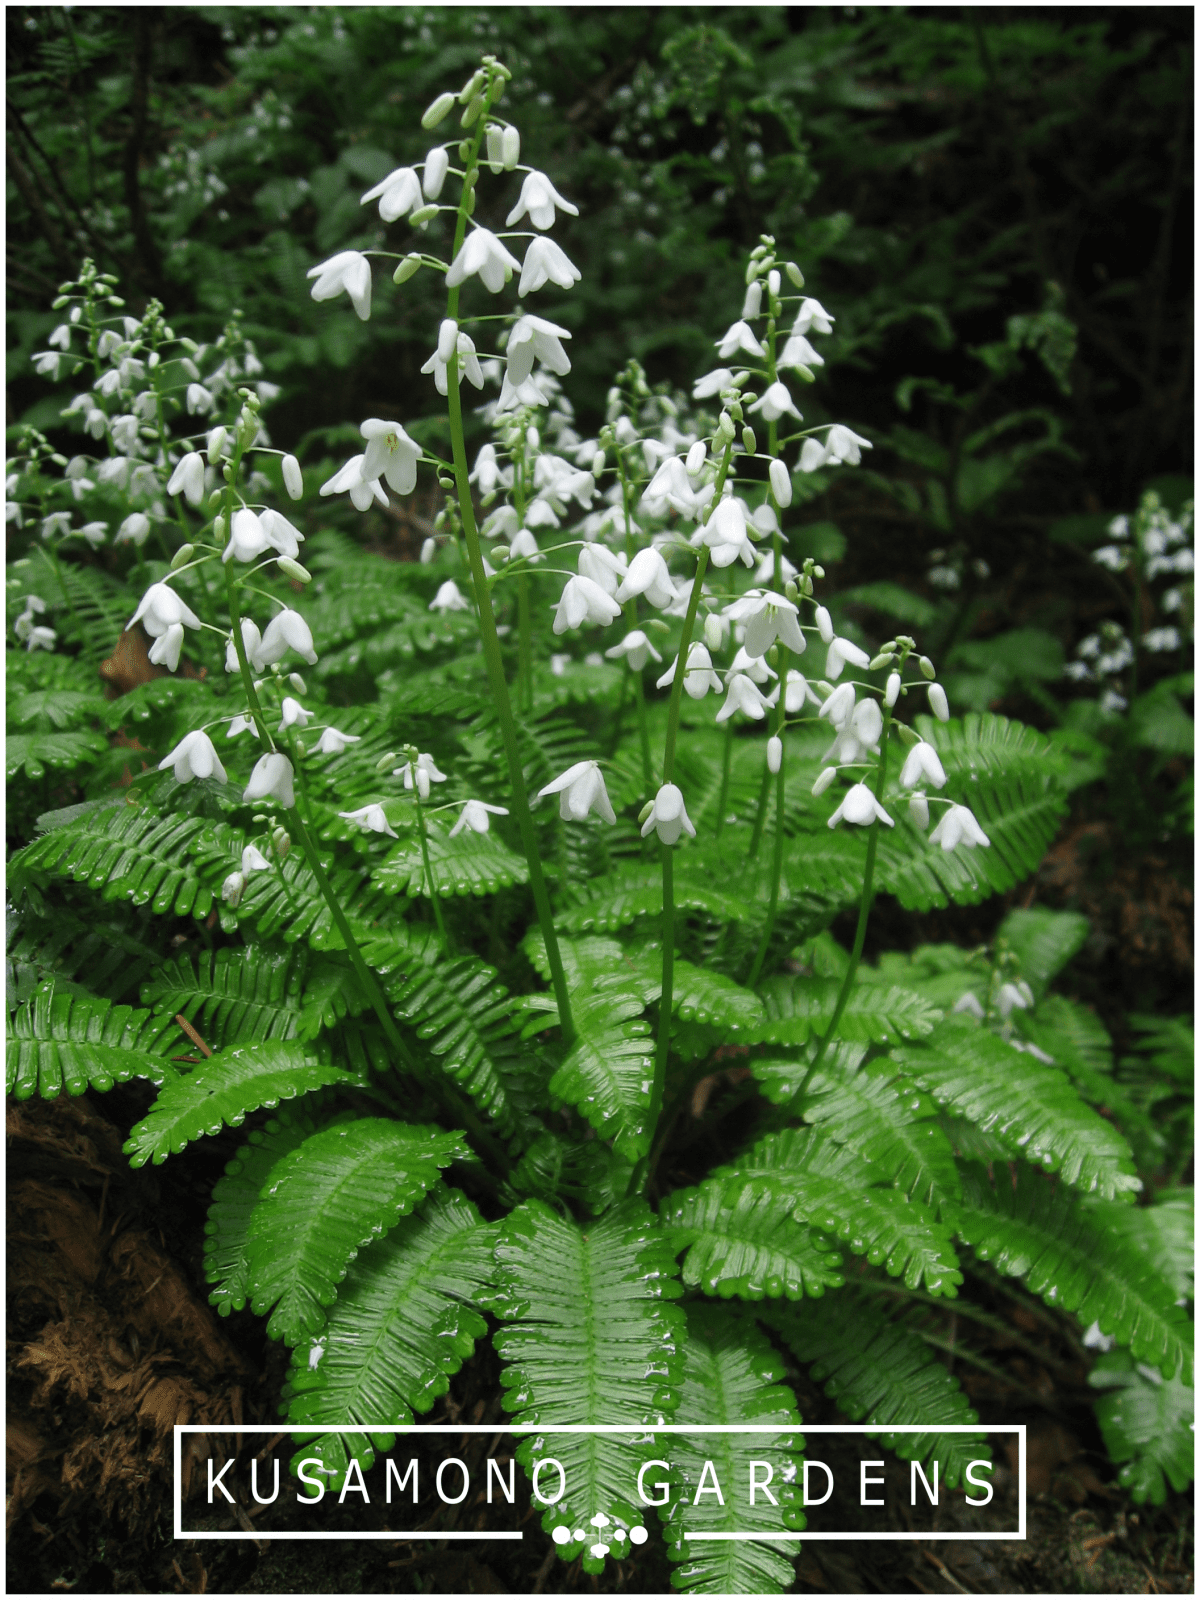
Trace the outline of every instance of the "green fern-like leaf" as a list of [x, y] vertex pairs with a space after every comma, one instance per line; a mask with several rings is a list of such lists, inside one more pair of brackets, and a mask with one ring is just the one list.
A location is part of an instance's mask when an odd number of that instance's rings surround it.
[[[783, 1364], [754, 1324], [718, 1308], [698, 1304], [687, 1307], [688, 1332], [684, 1377], [676, 1423], [781, 1426], [780, 1435], [675, 1435], [671, 1443], [673, 1494], [664, 1521], [669, 1557], [678, 1564], [672, 1586], [686, 1593], [783, 1593], [794, 1581], [793, 1560], [800, 1548], [798, 1540], [704, 1540], [703, 1533], [779, 1533], [785, 1528], [802, 1529], [806, 1522], [800, 1507], [798, 1454], [804, 1447], [794, 1395], [780, 1384]], [[751, 1460], [768, 1462], [772, 1499], [758, 1492], [751, 1507], [747, 1490]], [[711, 1491], [715, 1480], [724, 1503]], [[765, 1480], [760, 1466], [756, 1481]]]
[[580, 1003], [572, 1005], [577, 1040], [548, 1085], [551, 1095], [577, 1107], [600, 1136], [612, 1140], [615, 1151], [632, 1163], [648, 1153], [652, 1131], [647, 1120], [653, 1076], [653, 1049], [649, 1025], [640, 1016], [645, 1004], [639, 994], [625, 998], [616, 993], [597, 997], [576, 991]]
[[[496, 1293], [490, 1305], [505, 1322], [493, 1341], [503, 1363], [504, 1406], [522, 1424], [619, 1423], [650, 1426], [667, 1421], [677, 1402], [685, 1332], [682, 1311], [666, 1303], [680, 1293], [669, 1246], [643, 1201], [628, 1201], [584, 1229], [562, 1219], [541, 1202], [529, 1201], [502, 1221], [496, 1249]], [[644, 1513], [631, 1499], [639, 1466], [654, 1455], [654, 1445], [642, 1435], [594, 1434], [527, 1438], [517, 1449], [517, 1459], [530, 1475], [542, 1457], [552, 1456], [563, 1464], [567, 1492], [542, 1517], [543, 1530], [588, 1528], [592, 1517], [602, 1513], [610, 1519], [605, 1532], [615, 1556], [629, 1554], [628, 1531], [641, 1523]], [[584, 1544], [573, 1539], [557, 1548], [567, 1560], [582, 1555], [586, 1571], [602, 1571], [603, 1561], [586, 1553]], [[547, 1495], [558, 1490], [557, 1472], [551, 1467], [542, 1474]]]
[[1088, 919], [1079, 913], [1053, 911], [1040, 907], [1016, 909], [1008, 914], [997, 933], [997, 940], [1003, 940], [1018, 959], [1021, 975], [1039, 996], [1086, 942], [1090, 931]]
[[820, 1297], [826, 1289], [842, 1287], [841, 1258], [816, 1231], [794, 1218], [791, 1199], [748, 1183], [738, 1190], [734, 1184], [707, 1183], [698, 1188], [674, 1193], [664, 1201], [660, 1216], [676, 1252], [687, 1251], [682, 1270], [684, 1282], [726, 1299], [735, 1295], [743, 1299]]
[[940, 1024], [924, 1046], [895, 1048], [891, 1055], [911, 1079], [949, 1111], [966, 1118], [1006, 1145], [1011, 1154], [1060, 1173], [1068, 1183], [1107, 1198], [1119, 1195], [1130, 1197], [1141, 1187], [1129, 1147], [1118, 1131], [1082, 1101], [1066, 1076], [966, 1017], [952, 1017]]
[[258, 1043], [273, 1039], [289, 1039], [299, 1035], [300, 999], [309, 954], [304, 948], [283, 952], [262, 948], [228, 947], [198, 955], [195, 968], [185, 955], [163, 964], [142, 991], [142, 1001], [161, 1013], [185, 1015], [210, 1045]]
[[1177, 1378], [1164, 1378], [1156, 1369], [1136, 1363], [1128, 1350], [1116, 1350], [1100, 1357], [1088, 1380], [1094, 1388], [1105, 1391], [1094, 1406], [1109, 1457], [1120, 1467], [1118, 1478], [1136, 1503], [1164, 1504], [1168, 1485], [1180, 1494], [1188, 1488], [1194, 1473], [1194, 1389]]
[[107, 709], [107, 703], [100, 696], [66, 689], [32, 691], [19, 696], [7, 706], [7, 719], [13, 726], [21, 727], [33, 723], [56, 729], [64, 729], [72, 725], [102, 715]]
[[[867, 984], [852, 988], [836, 1034], [842, 1040], [884, 1043], [921, 1038], [929, 1034], [942, 1015], [917, 994], [895, 987]], [[822, 1038], [827, 1032], [836, 1007], [840, 983], [831, 979], [810, 977], [774, 978], [763, 987], [765, 1021], [748, 1036], [754, 1043], [804, 1045], [814, 1032]]]
[[250, 1298], [248, 1232], [261, 1193], [279, 1162], [317, 1129], [311, 1117], [302, 1111], [283, 1110], [260, 1129], [253, 1130], [215, 1185], [206, 1223], [205, 1270], [207, 1281], [216, 1285], [209, 1297], [221, 1316], [228, 1316], [232, 1310], [241, 1310]]
[[18, 1009], [12, 1020], [6, 1054], [6, 1091], [20, 1101], [37, 1094], [44, 1099], [54, 1099], [64, 1090], [76, 1097], [90, 1087], [104, 1091], [138, 1076], [160, 1085], [171, 1084], [178, 1076], [167, 1054], [185, 1043], [174, 1020], [105, 1000], [84, 992], [57, 992], [55, 979], [38, 984], [30, 1000]]
[[95, 760], [107, 747], [103, 736], [84, 730], [67, 731], [43, 731], [6, 735], [6, 775], [10, 781], [23, 769], [26, 779], [36, 782], [44, 776], [47, 767], [58, 769], [73, 769]]
[[[847, 1289], [819, 1303], [765, 1309], [755, 1314], [778, 1333], [788, 1348], [850, 1420], [877, 1427], [883, 1444], [905, 1460], [937, 1461], [948, 1486], [962, 1484], [968, 1463], [991, 1457], [985, 1434], [937, 1434], [936, 1424], [970, 1425], [979, 1419], [958, 1383], [915, 1331], [890, 1320], [868, 1294]], [[928, 1425], [929, 1432], [895, 1434], [887, 1432], [888, 1424]]]
[[1116, 1208], [1112, 1202], [1086, 1201], [1021, 1164], [1013, 1181], [1006, 1169], [999, 1169], [994, 1184], [984, 1167], [965, 1165], [962, 1200], [942, 1207], [961, 1239], [1005, 1275], [1024, 1278], [1029, 1288], [1051, 1305], [1076, 1314], [1083, 1323], [1098, 1322], [1101, 1331], [1131, 1349], [1136, 1359], [1158, 1367], [1167, 1378], [1179, 1374], [1190, 1384], [1192, 1373], [1191, 1324], [1174, 1302], [1173, 1288], [1121, 1229], [1103, 1225]]
[[273, 1168], [250, 1222], [246, 1242], [253, 1310], [260, 1315], [275, 1307], [266, 1331], [292, 1345], [319, 1329], [339, 1283], [361, 1247], [387, 1232], [401, 1217], [411, 1211], [438, 1179], [440, 1169], [470, 1153], [459, 1137], [434, 1127], [408, 1125], [378, 1117], [336, 1123], [309, 1136]]
[[30, 998], [38, 984], [53, 976], [60, 982], [87, 978], [87, 988], [99, 996], [122, 1001], [130, 992], [136, 996], [139, 986], [161, 959], [161, 954], [141, 940], [139, 919], [122, 907], [113, 907], [101, 916], [82, 917], [60, 901], [54, 907], [34, 911], [28, 902], [9, 911], [7, 927], [7, 996], [10, 1010]]
[[[324, 1427], [341, 1423], [392, 1422], [401, 1427], [432, 1406], [488, 1329], [474, 1305], [492, 1280], [494, 1229], [483, 1225], [477, 1210], [463, 1195], [438, 1183], [414, 1214], [401, 1220], [370, 1252], [353, 1263], [318, 1338], [298, 1344], [285, 1390], [285, 1411], [291, 1423]], [[330, 1484], [341, 1488], [351, 1458], [367, 1471], [374, 1462], [374, 1446], [389, 1449], [394, 1436], [326, 1433], [314, 1445], [305, 1443], [297, 1458], [315, 1456], [331, 1471]]]
[[159, 1165], [171, 1154], [178, 1154], [194, 1139], [217, 1133], [222, 1126], [238, 1127], [250, 1112], [265, 1107], [273, 1110], [279, 1103], [332, 1084], [355, 1085], [359, 1080], [336, 1066], [314, 1060], [296, 1043], [270, 1042], [221, 1051], [183, 1078], [165, 1084], [148, 1116], [134, 1127], [124, 1148], [135, 1168], [150, 1160]]
[[772, 1197], [781, 1218], [790, 1211], [796, 1220], [841, 1238], [855, 1254], [865, 1255], [874, 1264], [884, 1264], [891, 1276], [903, 1275], [906, 1286], [916, 1289], [923, 1282], [930, 1293], [954, 1296], [962, 1277], [951, 1243], [951, 1232], [930, 1210], [891, 1187], [878, 1187], [885, 1175], [854, 1151], [839, 1146], [814, 1129], [793, 1129], [765, 1137], [734, 1164], [717, 1169], [700, 1187], [701, 1195], [717, 1188], [726, 1207], [734, 1208], [747, 1187]]
[[[523, 857], [509, 848], [493, 830], [481, 835], [467, 829], [452, 839], [442, 820], [431, 816], [426, 818], [427, 840], [435, 891], [442, 897], [491, 894], [528, 881], [528, 867]], [[403, 838], [372, 872], [373, 881], [387, 893], [429, 897], [429, 890], [419, 837], [414, 827], [410, 837]]]

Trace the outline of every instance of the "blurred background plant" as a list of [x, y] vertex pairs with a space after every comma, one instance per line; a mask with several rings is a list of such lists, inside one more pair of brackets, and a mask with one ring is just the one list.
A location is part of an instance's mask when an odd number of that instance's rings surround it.
[[[391, 316], [365, 324], [307, 296], [305, 270], [338, 249], [378, 245], [382, 229], [361, 191], [424, 150], [414, 108], [484, 48], [513, 63], [513, 111], [588, 221], [566, 223], [564, 243], [584, 280], [552, 313], [567, 329], [605, 327], [607, 341], [581, 341], [570, 390], [582, 433], [598, 428], [611, 370], [631, 355], [674, 390], [699, 369], [710, 324], [735, 315], [727, 263], [766, 230], [805, 265], [811, 292], [848, 308], [823, 348], [830, 371], [809, 405], [809, 423], [840, 416], [876, 443], [869, 472], [812, 474], [806, 539], [867, 625], [912, 624], [946, 663], [954, 702], [1018, 716], [1051, 732], [1073, 756], [1078, 795], [1071, 824], [1038, 884], [1039, 896], [1090, 913], [1114, 1009], [1185, 1002], [1189, 985], [1191, 573], [1165, 574], [1144, 540], [1121, 571], [1092, 558], [1151, 490], [1174, 527], [1191, 492], [1191, 17], [1182, 8], [619, 8], [12, 7], [8, 8], [9, 415], [59, 442], [61, 401], [37, 381], [29, 356], [47, 351], [53, 291], [86, 254], [121, 277], [133, 314], [164, 298], [179, 334], [213, 342], [237, 310], [278, 394], [271, 421], [319, 471], [347, 442], [329, 416], [379, 415], [417, 380], [435, 287], [425, 273], [408, 283]], [[412, 504], [366, 521], [372, 548], [411, 557], [438, 507]]]

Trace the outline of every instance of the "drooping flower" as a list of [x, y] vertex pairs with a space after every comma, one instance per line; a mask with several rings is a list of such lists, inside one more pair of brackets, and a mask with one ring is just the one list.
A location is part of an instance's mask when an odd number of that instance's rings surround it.
[[167, 487], [167, 493], [174, 495], [182, 492], [192, 506], [199, 506], [204, 493], [204, 461], [198, 452], [189, 452], [183, 456], [175, 468]]
[[258, 515], [245, 506], [234, 513], [229, 539], [222, 554], [222, 561], [227, 563], [232, 557], [243, 562], [253, 562], [265, 551], [273, 546]]
[[793, 416], [798, 420], [803, 420], [787, 388], [782, 382], [777, 380], [766, 389], [763, 395], [748, 408], [751, 413], [761, 412], [765, 420], [774, 421], [786, 414]]
[[364, 832], [375, 832], [395, 838], [399, 837], [390, 826], [382, 805], [374, 802], [355, 811], [338, 813], [340, 818], [356, 825]]
[[210, 411], [215, 403], [215, 398], [208, 388], [199, 383], [194, 382], [188, 384], [186, 392], [186, 407], [189, 414], [196, 414], [203, 415]]
[[594, 543], [583, 545], [576, 560], [579, 573], [597, 584], [609, 594], [614, 596], [627, 570], [627, 562], [624, 556], [601, 544]]
[[607, 794], [602, 772], [597, 761], [583, 761], [574, 764], [558, 777], [539, 791], [539, 798], [556, 793], [560, 795], [559, 814], [563, 821], [583, 821], [593, 808], [608, 823], [615, 823], [616, 817]]
[[365, 512], [375, 499], [386, 507], [389, 503], [378, 477], [369, 480], [363, 477], [362, 469], [366, 458], [362, 454], [351, 457], [338, 472], [321, 486], [320, 495], [327, 496], [335, 493], [348, 492], [352, 502], [359, 511]]
[[731, 673], [728, 679], [726, 701], [714, 719], [719, 723], [726, 721], [739, 711], [753, 720], [763, 720], [768, 703], [757, 686], [745, 673]]
[[438, 770], [430, 752], [418, 753], [416, 762], [407, 762], [401, 767], [393, 769], [393, 776], [402, 776], [404, 788], [411, 791], [415, 787], [421, 800], [428, 800], [431, 783], [446, 781], [446, 775]]
[[165, 664], [171, 672], [177, 669], [181, 651], [185, 627], [200, 629], [201, 621], [166, 583], [155, 583], [147, 590], [127, 627], [131, 628], [140, 620], [144, 629], [155, 641], [148, 655], [153, 664]]
[[645, 665], [647, 660], [652, 657], [656, 663], [661, 663], [662, 657], [655, 649], [645, 633], [641, 630], [632, 630], [622, 641], [606, 650], [605, 654], [608, 659], [627, 658], [630, 668], [635, 671], [640, 671]]
[[271, 508], [265, 508], [258, 518], [271, 547], [281, 555], [294, 559], [299, 556], [299, 545], [305, 537], [283, 514]]
[[223, 902], [232, 908], [236, 908], [240, 904], [245, 888], [245, 875], [240, 871], [236, 871], [225, 878], [222, 885], [221, 896]]
[[900, 786], [910, 789], [927, 780], [939, 789], [946, 785], [947, 780], [942, 764], [934, 747], [922, 740], [909, 751], [900, 775]]
[[677, 456], [671, 455], [661, 462], [643, 493], [642, 503], [652, 515], [660, 515], [665, 507], [669, 506], [686, 518], [694, 518], [712, 501], [715, 484], [704, 485], [698, 489], [693, 489], [686, 464]]
[[545, 557], [538, 545], [535, 535], [527, 528], [521, 528], [514, 537], [509, 548], [509, 561], [525, 559], [534, 564], [544, 561]]
[[446, 580], [440, 586], [434, 598], [429, 604], [428, 609], [437, 611], [444, 615], [447, 611], [461, 611], [469, 609], [469, 602], [453, 580]]
[[114, 538], [114, 543], [132, 542], [138, 549], [144, 544], [149, 533], [150, 525], [149, 519], [143, 512], [134, 512], [125, 517], [121, 523]]
[[76, 532], [94, 549], [98, 548], [106, 542], [108, 530], [107, 524], [101, 521], [91, 521], [81, 526]]
[[825, 444], [825, 457], [827, 463], [845, 463], [856, 465], [861, 462], [861, 450], [874, 448], [871, 441], [859, 436], [846, 426], [835, 423], [829, 430]]
[[583, 276], [558, 245], [547, 237], [539, 237], [532, 240], [526, 252], [518, 289], [519, 296], [523, 298], [551, 282], [564, 289], [569, 289]]
[[617, 602], [622, 604], [639, 595], [644, 595], [651, 605], [661, 609], [676, 600], [676, 591], [663, 557], [657, 549], [649, 546], [636, 553], [615, 596]]
[[463, 809], [457, 822], [449, 831], [449, 837], [453, 838], [466, 829], [482, 834], [490, 830], [490, 814], [508, 815], [508, 809], [470, 798], [463, 805]]
[[294, 771], [291, 761], [278, 751], [263, 755], [256, 764], [242, 798], [247, 802], [273, 798], [289, 810], [294, 806]]
[[[706, 646], [698, 641], [694, 641], [690, 644], [682, 688], [690, 697], [697, 700], [702, 698], [711, 690], [720, 693], [723, 687], [720, 675], [713, 669], [711, 656]], [[667, 670], [657, 681], [657, 688], [669, 687], [674, 681], [679, 659], [677, 655]]]
[[553, 627], [554, 634], [561, 634], [586, 622], [607, 627], [620, 613], [621, 605], [597, 583], [583, 576], [576, 576], [567, 581], [557, 606]]
[[778, 364], [782, 367], [810, 370], [813, 366], [824, 366], [824, 359], [804, 336], [794, 334], [786, 341]]
[[[451, 353], [456, 353], [458, 358], [456, 371], [459, 385], [467, 378], [476, 389], [483, 389], [484, 375], [477, 356], [474, 341], [464, 332], [459, 332], [444, 357], [440, 341], [439, 347], [420, 369], [423, 374], [433, 374], [437, 391], [444, 396], [448, 395], [448, 364]], [[452, 329], [456, 325], [449, 323]]]
[[732, 622], [741, 624], [745, 627], [744, 646], [748, 656], [753, 658], [762, 657], [777, 639], [795, 654], [803, 653], [807, 645], [799, 626], [798, 607], [785, 597], [769, 590], [752, 590], [725, 609], [724, 613]]
[[282, 717], [279, 729], [280, 733], [293, 725], [304, 729], [313, 714], [292, 697], [288, 696], [283, 699], [281, 707]]
[[685, 830], [690, 837], [695, 837], [696, 830], [687, 815], [683, 795], [673, 782], [660, 786], [652, 804], [652, 808], [641, 829], [641, 836], [646, 838], [652, 829], [656, 831], [661, 842], [673, 846]]
[[769, 478], [772, 492], [779, 506], [785, 510], [791, 504], [793, 493], [791, 474], [785, 462], [779, 458], [775, 458], [770, 461]]
[[700, 536], [701, 541], [710, 548], [713, 566], [719, 568], [727, 567], [740, 558], [747, 567], [754, 565], [754, 552], [748, 536], [745, 510], [740, 500], [731, 496], [722, 499], [710, 516]]
[[850, 730], [862, 745], [869, 750], [877, 746], [882, 733], [883, 719], [878, 702], [872, 698], [866, 698], [857, 705], [849, 722]]
[[536, 170], [531, 170], [525, 177], [517, 204], [506, 218], [506, 226], [513, 227], [527, 212], [534, 227], [543, 230], [550, 229], [556, 218], [556, 208], [572, 216], [579, 216], [578, 208], [560, 196], [547, 176]]
[[750, 678], [755, 684], [764, 685], [779, 676], [763, 657], [751, 657], [743, 645], [738, 649], [727, 671], [727, 675], [740, 673]]
[[258, 848], [254, 844], [249, 844], [242, 850], [241, 863], [241, 872], [244, 877], [256, 871], [269, 870], [269, 862]]
[[477, 274], [490, 293], [497, 293], [521, 265], [491, 230], [476, 228], [468, 236], [448, 270], [445, 281], [447, 288], [453, 288], [462, 284], [468, 277]]
[[847, 792], [841, 803], [828, 821], [828, 826], [833, 829], [841, 820], [860, 826], [869, 826], [877, 819], [889, 826], [894, 826], [893, 822], [865, 783], [857, 783]]
[[184, 738], [159, 764], [159, 771], [173, 766], [176, 781], [184, 785], [196, 778], [206, 779], [213, 776], [221, 784], [227, 783], [227, 776], [208, 734], [201, 729], [187, 734]]
[[399, 494], [410, 494], [415, 487], [417, 467], [421, 454], [421, 446], [411, 439], [398, 423], [373, 418], [362, 422], [360, 433], [367, 442], [365, 453], [361, 460], [360, 476], [366, 484], [386, 476], [389, 486]]
[[314, 748], [314, 753], [337, 755], [342, 754], [349, 743], [360, 741], [361, 737], [345, 733], [328, 725], [323, 731], [320, 738]]
[[963, 805], [951, 805], [930, 835], [930, 842], [939, 844], [944, 851], [954, 850], [960, 843], [972, 849], [979, 845], [990, 846], [990, 840], [980, 827], [971, 810]]
[[349, 296], [356, 312], [361, 320], [368, 320], [370, 315], [372, 282], [370, 264], [366, 256], [356, 251], [342, 251], [307, 272], [306, 277], [316, 280], [311, 291], [312, 298], [318, 302], [334, 298], [344, 290]]
[[828, 680], [836, 681], [847, 662], [860, 669], [868, 669], [871, 657], [858, 646], [839, 636], [835, 636], [829, 647], [827, 654], [825, 675]]
[[721, 358], [726, 359], [733, 357], [739, 350], [753, 357], [763, 358], [766, 353], [747, 322], [740, 320], [730, 326], [717, 345], [718, 353]]
[[506, 348], [507, 375], [513, 386], [519, 386], [530, 376], [534, 360], [538, 360], [550, 371], [561, 376], [571, 372], [571, 363], [560, 341], [572, 338], [569, 331], [544, 319], [526, 313], [512, 326]]
[[313, 645], [312, 634], [306, 621], [299, 613], [285, 608], [271, 620], [253, 657], [255, 669], [260, 670], [281, 660], [290, 647], [312, 666], [318, 659]]
[[412, 168], [402, 167], [393, 171], [362, 195], [360, 205], [379, 199], [379, 214], [382, 220], [390, 223], [419, 208], [423, 203], [420, 181]]
[[233, 739], [248, 731], [254, 731], [255, 724], [250, 716], [239, 714], [230, 719], [226, 739]]
[[1008, 1017], [1014, 1009], [1024, 1010], [1032, 1006], [1033, 1002], [1032, 992], [1028, 984], [1022, 981], [1018, 983], [1008, 982], [1001, 985], [997, 995], [997, 1008], [1002, 1019]]
[[[241, 632], [247, 661], [253, 665], [262, 641], [261, 632], [255, 623], [248, 618], [242, 618], [241, 623]], [[231, 631], [226, 644], [225, 671], [234, 672], [239, 670], [240, 665], [233, 636]]]
[[827, 313], [819, 301], [806, 297], [801, 303], [791, 330], [793, 335], [801, 336], [807, 334], [810, 330], [820, 334], [832, 334], [832, 324], [836, 319]]

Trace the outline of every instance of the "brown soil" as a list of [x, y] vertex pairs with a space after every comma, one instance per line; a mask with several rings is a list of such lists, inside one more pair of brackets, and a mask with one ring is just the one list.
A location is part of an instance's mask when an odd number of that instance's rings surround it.
[[[538, 1529], [519, 1546], [387, 1542], [273, 1543], [262, 1535], [286, 1524], [285, 1502], [234, 1522], [233, 1508], [207, 1507], [185, 1460], [189, 1526], [237, 1527], [258, 1537], [221, 1544], [171, 1540], [171, 1429], [176, 1422], [241, 1423], [275, 1418], [284, 1358], [248, 1313], [222, 1324], [208, 1307], [200, 1267], [206, 1190], [231, 1152], [233, 1136], [211, 1141], [203, 1163], [131, 1172], [109, 1112], [137, 1110], [88, 1097], [9, 1108], [9, 1592], [124, 1593], [658, 1593], [669, 1589], [671, 1568], [656, 1540], [597, 1581], [558, 1560]], [[999, 1287], [992, 1310], [1003, 1310], [1013, 1331], [986, 1348], [991, 1371], [967, 1369], [966, 1385], [980, 1414], [1029, 1424], [1029, 1536], [1026, 1543], [807, 1543], [797, 1564], [797, 1593], [1191, 1592], [1191, 1499], [1177, 1496], [1162, 1508], [1134, 1508], [1113, 1482], [1093, 1421], [1077, 1347], [1054, 1332], [1054, 1319]], [[495, 1358], [488, 1347], [463, 1371], [429, 1421], [498, 1422]], [[944, 1495], [937, 1526], [1001, 1530], [1015, 1525], [1015, 1477], [1001, 1455], [993, 1506], [976, 1512], [958, 1495]], [[811, 1423], [845, 1420], [801, 1372], [789, 1374], [803, 1415]], [[820, 1457], [853, 1476], [859, 1442], [823, 1438]], [[388, 1510], [378, 1494], [355, 1514], [355, 1527], [387, 1529]], [[249, 1438], [242, 1436], [237, 1471], [249, 1481]], [[485, 1451], [482, 1435], [457, 1442], [459, 1455]]]

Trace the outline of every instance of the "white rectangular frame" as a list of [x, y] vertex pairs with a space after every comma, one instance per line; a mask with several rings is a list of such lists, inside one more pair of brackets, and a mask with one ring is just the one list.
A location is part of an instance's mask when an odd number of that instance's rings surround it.
[[[939, 1434], [1016, 1434], [1018, 1438], [1018, 1529], [1014, 1532], [884, 1532], [685, 1532], [685, 1539], [721, 1541], [830, 1541], [861, 1542], [1026, 1540], [1026, 1424], [893, 1425], [849, 1424], [749, 1425], [525, 1425], [501, 1424], [381, 1424], [346, 1425], [322, 1430], [341, 1433], [394, 1433], [398, 1439], [413, 1434], [489, 1435], [654, 1434], [826, 1435]], [[472, 1531], [303, 1531], [183, 1530], [182, 1525], [182, 1438], [186, 1434], [278, 1435], [312, 1431], [311, 1425], [272, 1424], [176, 1424], [173, 1431], [173, 1536], [175, 1540], [300, 1540], [411, 1541], [415, 1540], [522, 1541], [522, 1530]]]

